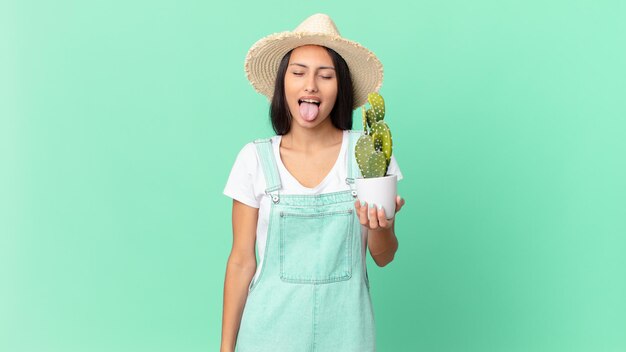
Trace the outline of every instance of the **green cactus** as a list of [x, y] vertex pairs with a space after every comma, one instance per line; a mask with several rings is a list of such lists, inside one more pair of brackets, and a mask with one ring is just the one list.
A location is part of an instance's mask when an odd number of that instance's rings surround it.
[[377, 121], [372, 128], [372, 136], [374, 143], [375, 149], [383, 152], [388, 166], [391, 158], [392, 152], [392, 139], [390, 130], [386, 123], [382, 121]]
[[362, 135], [358, 140], [355, 147], [355, 154], [357, 162], [362, 172], [364, 168], [362, 165], [367, 165], [370, 156], [376, 152], [374, 144], [374, 141], [372, 137], [368, 135]]
[[373, 110], [366, 110], [366, 114], [365, 112], [367, 123], [367, 125], [370, 129], [373, 125], [373, 124], [377, 122], [376, 117]]
[[385, 113], [385, 106], [384, 101], [381, 95], [375, 92], [373, 93], [368, 94], [368, 102], [370, 103], [371, 107], [370, 111], [372, 111], [372, 113], [375, 117], [375, 121], [380, 121], [384, 119]]
[[[375, 153], [370, 155], [367, 164], [367, 168], [369, 177], [381, 177], [385, 176], [387, 170], [387, 166], [386, 159], [383, 153], [379, 151], [375, 151]], [[363, 176], [366, 177], [368, 176]]]
[[365, 133], [358, 139], [355, 149], [355, 154], [358, 165], [364, 178], [382, 177], [386, 175], [391, 158], [392, 152], [392, 139], [390, 129], [383, 120], [385, 115], [385, 106], [383, 98], [380, 94], [373, 92], [368, 95], [368, 101], [371, 106], [369, 109], [362, 109], [363, 126]]

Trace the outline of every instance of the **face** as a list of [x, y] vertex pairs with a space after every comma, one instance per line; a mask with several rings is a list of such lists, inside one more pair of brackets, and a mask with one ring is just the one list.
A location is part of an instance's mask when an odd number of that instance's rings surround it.
[[305, 128], [312, 128], [324, 123], [331, 123], [329, 116], [335, 104], [337, 96], [337, 78], [332, 58], [324, 47], [312, 45], [306, 45], [294, 49], [291, 54], [284, 82], [286, 99], [293, 119], [292, 127], [296, 124]]

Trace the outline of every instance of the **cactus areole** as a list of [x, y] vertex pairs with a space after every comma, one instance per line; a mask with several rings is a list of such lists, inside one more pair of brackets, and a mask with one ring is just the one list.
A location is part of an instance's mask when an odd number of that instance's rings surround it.
[[381, 95], [375, 92], [368, 94], [368, 101], [371, 107], [362, 109], [363, 123], [363, 129], [365, 133], [358, 139], [355, 148], [355, 156], [363, 178], [369, 178], [382, 177], [386, 176], [392, 153], [392, 136], [389, 128], [383, 120], [385, 115], [385, 104]]

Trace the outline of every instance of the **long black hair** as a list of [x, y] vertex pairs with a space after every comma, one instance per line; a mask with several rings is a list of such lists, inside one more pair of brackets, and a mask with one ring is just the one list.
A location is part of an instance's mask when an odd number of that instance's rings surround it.
[[[336, 102], [330, 114], [331, 121], [334, 126], [341, 130], [348, 130], [352, 128], [353, 121], [352, 116], [354, 99], [352, 82], [348, 66], [344, 59], [336, 52], [330, 48], [324, 47], [328, 52], [332, 59], [335, 69], [338, 85]], [[279, 66], [276, 78], [273, 97], [270, 107], [270, 117], [275, 134], [282, 135], [286, 134], [290, 131], [292, 119], [288, 106], [285, 95], [284, 81], [287, 70], [290, 57], [293, 50], [290, 50], [282, 59]]]

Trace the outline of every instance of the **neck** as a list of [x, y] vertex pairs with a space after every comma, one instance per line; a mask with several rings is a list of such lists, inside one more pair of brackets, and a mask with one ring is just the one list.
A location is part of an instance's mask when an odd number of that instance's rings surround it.
[[313, 128], [304, 128], [296, 123], [293, 123], [289, 132], [283, 136], [282, 140], [286, 143], [287, 146], [293, 149], [305, 151], [310, 151], [326, 147], [342, 141], [343, 131], [333, 126], [330, 119], [326, 119], [323, 123]]

